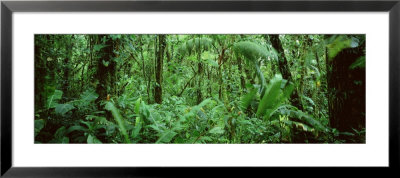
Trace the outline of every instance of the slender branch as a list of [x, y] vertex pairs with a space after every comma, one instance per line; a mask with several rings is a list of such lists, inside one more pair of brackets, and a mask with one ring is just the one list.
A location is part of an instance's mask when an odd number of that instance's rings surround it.
[[177, 96], [180, 97], [181, 97], [181, 96], [187, 87], [190, 82], [197, 76], [196, 72], [195, 75], [186, 83], [184, 87], [181, 91]]

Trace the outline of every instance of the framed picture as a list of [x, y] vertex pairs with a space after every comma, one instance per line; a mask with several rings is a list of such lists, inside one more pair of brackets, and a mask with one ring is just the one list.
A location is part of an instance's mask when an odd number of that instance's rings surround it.
[[398, 83], [399, 57], [399, 26], [400, 8], [399, 1], [1, 1], [1, 175], [8, 176], [114, 177], [176, 174], [176, 167], [364, 167], [397, 168], [399, 163], [398, 104], [400, 99]]

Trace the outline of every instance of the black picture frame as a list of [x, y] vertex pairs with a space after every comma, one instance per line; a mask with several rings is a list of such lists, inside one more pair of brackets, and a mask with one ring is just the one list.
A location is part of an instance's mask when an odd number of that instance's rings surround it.
[[[12, 55], [12, 22], [13, 12], [116, 12], [139, 11], [158, 12], [179, 11], [183, 12], [188, 11], [208, 12], [217, 11], [247, 11], [300, 12], [389, 12], [389, 107], [389, 166], [390, 170], [396, 170], [399, 166], [399, 141], [400, 129], [398, 120], [400, 115], [399, 109], [400, 93], [399, 78], [400, 72], [400, 0], [393, 1], [1, 1], [1, 8], [1, 106], [1, 175], [8, 177], [124, 177], [154, 175], [176, 174], [178, 170], [174, 168], [135, 168], [123, 167], [113, 168], [109, 167], [105, 168], [86, 167], [62, 168], [21, 168], [12, 166]], [[202, 171], [194, 170], [195, 174]]]

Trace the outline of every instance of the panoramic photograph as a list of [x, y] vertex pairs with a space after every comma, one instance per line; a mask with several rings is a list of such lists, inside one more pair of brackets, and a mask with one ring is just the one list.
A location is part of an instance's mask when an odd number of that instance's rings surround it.
[[366, 34], [155, 34], [35, 34], [34, 39], [34, 143], [39, 144], [217, 144], [291, 144], [326, 143], [331, 144], [366, 143], [366, 76], [365, 72], [366, 54]]

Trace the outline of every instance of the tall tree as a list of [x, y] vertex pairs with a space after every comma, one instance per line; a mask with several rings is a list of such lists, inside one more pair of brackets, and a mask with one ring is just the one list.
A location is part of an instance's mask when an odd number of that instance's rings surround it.
[[158, 43], [156, 51], [157, 55], [156, 56], [156, 77], [155, 96], [155, 102], [161, 104], [162, 102], [162, 89], [163, 71], [163, 62], [166, 44], [166, 36], [164, 35], [158, 35]]
[[[100, 49], [99, 54], [100, 58], [97, 62], [97, 68], [96, 75], [95, 75], [97, 83], [96, 92], [99, 96], [96, 101], [104, 100], [108, 99], [113, 92], [114, 91], [115, 83], [114, 79], [116, 62], [113, 59], [115, 55], [113, 51], [114, 49], [114, 43], [113, 39], [108, 36], [110, 35], [99, 35], [96, 41], [95, 49], [96, 47]], [[98, 108], [101, 109], [103, 108]]]
[[66, 36], [64, 43], [64, 46], [66, 53], [64, 60], [63, 67], [63, 74], [62, 87], [63, 95], [67, 98], [69, 98], [70, 97], [69, 92], [70, 91], [69, 89], [70, 77], [69, 77], [72, 64], [71, 65], [72, 60], [71, 59], [73, 54], [72, 53], [74, 43], [73, 42], [73, 37], [74, 35], [70, 36]]
[[201, 35], [199, 35], [198, 41], [194, 40], [195, 46], [196, 49], [195, 49], [197, 56], [197, 68], [198, 66], [197, 75], [197, 92], [197, 101], [198, 105], [203, 99], [202, 90], [203, 72], [203, 64], [201, 60], [202, 46], [201, 39]]
[[[269, 35], [270, 41], [272, 45], [273, 49], [274, 47], [277, 52], [278, 58], [278, 63], [279, 69], [281, 73], [283, 78], [291, 82], [294, 82], [293, 79], [284, 51], [281, 42], [279, 38], [279, 35]], [[294, 90], [290, 98], [291, 103], [296, 107], [301, 110], [303, 110], [303, 106], [302, 106], [300, 98], [297, 90]]]
[[[335, 54], [338, 49], [334, 47], [328, 47], [333, 45], [328, 45], [326, 54], [327, 58], [326, 62], [327, 70], [328, 98], [328, 104], [330, 119], [330, 123], [331, 127], [336, 128], [342, 132], [353, 132], [352, 128], [356, 129], [365, 128], [365, 52], [365, 44], [360, 36], [360, 45], [355, 48], [348, 47]], [[334, 43], [348, 43], [350, 39], [355, 40], [357, 36], [350, 36], [349, 39], [341, 40], [335, 40]], [[341, 135], [344, 139], [348, 138], [344, 135]], [[338, 38], [344, 37], [342, 35]]]
[[45, 99], [46, 99], [44, 95], [45, 82], [45, 78], [47, 74], [46, 67], [46, 60], [42, 50], [46, 49], [45, 43], [46, 41], [43, 36], [44, 35], [35, 35], [35, 45], [34, 49], [35, 55], [35, 62], [34, 60], [35, 66], [34, 74], [35, 76], [35, 108], [36, 110], [44, 108], [45, 104]]

